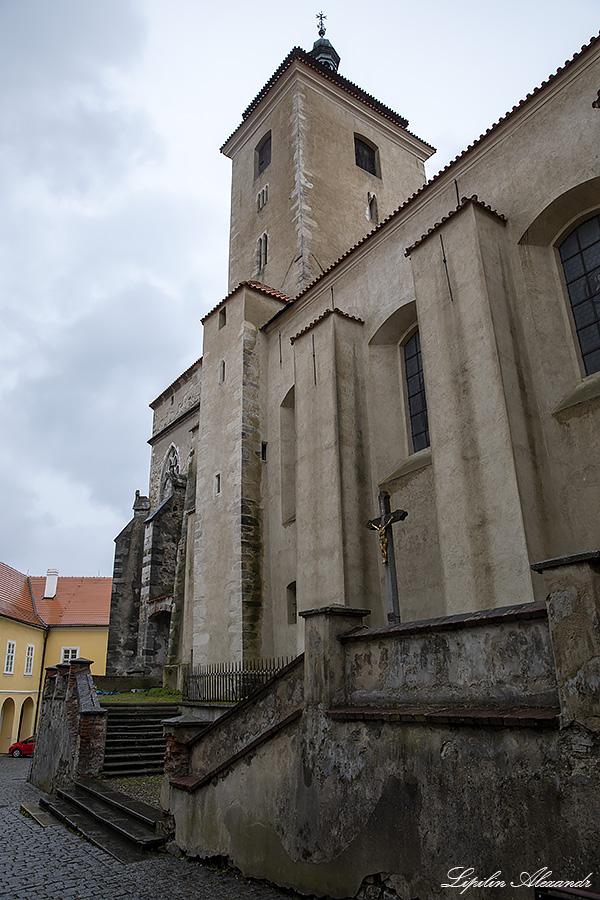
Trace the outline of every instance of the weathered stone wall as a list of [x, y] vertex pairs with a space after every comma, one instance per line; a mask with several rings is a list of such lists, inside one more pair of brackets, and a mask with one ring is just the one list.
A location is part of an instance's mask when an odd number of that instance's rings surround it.
[[36, 746], [30, 776], [31, 782], [47, 793], [68, 785], [78, 778], [98, 776], [103, 768], [107, 718], [106, 711], [100, 707], [90, 672], [91, 660], [79, 659], [47, 669], [38, 725]]
[[138, 641], [142, 562], [144, 537], [144, 522], [150, 510], [150, 502], [137, 491], [134, 506], [134, 517], [115, 540], [115, 553], [113, 573], [106, 670], [108, 675], [125, 675], [135, 664]]
[[302, 708], [304, 696], [304, 680], [303, 657], [299, 657], [278, 674], [272, 681], [251, 697], [224, 713], [197, 737], [188, 735], [189, 722], [184, 721], [181, 726], [172, 725], [168, 728], [180, 742], [185, 743], [187, 749], [189, 770], [196, 779], [218, 768], [231, 757], [245, 748], [249, 739], [256, 740], [278, 726], [289, 716]]
[[[339, 723], [316, 710], [254, 752], [250, 766], [242, 762], [193, 795], [179, 791], [172, 808], [177, 825], [177, 845], [190, 855], [227, 857], [245, 873], [308, 893], [339, 898], [354, 897], [366, 877], [383, 872], [401, 900], [438, 896], [451, 868], [471, 865], [482, 879], [500, 871], [506, 879], [518, 881], [521, 872], [533, 873], [546, 864], [557, 878], [582, 878], [599, 870], [600, 856], [597, 839], [600, 782], [597, 763], [600, 750], [598, 736], [579, 732], [538, 731], [534, 728], [504, 728], [352, 721]], [[511, 900], [516, 895], [510, 887], [502, 891], [469, 889], [474, 900]]]
[[189, 855], [226, 857], [244, 872], [304, 892], [328, 897], [423, 898], [436, 897], [458, 869], [471, 867], [480, 880], [493, 876], [505, 886], [468, 888], [474, 900], [513, 900], [516, 883], [546, 866], [558, 880], [585, 881], [589, 874], [596, 889], [600, 858], [596, 827], [600, 810], [600, 699], [596, 688], [598, 648], [595, 636], [600, 614], [600, 552], [541, 564], [549, 591], [549, 620], [540, 603], [381, 629], [351, 629], [369, 611], [337, 606], [306, 611], [306, 652], [302, 669], [295, 667], [294, 715], [281, 694], [291, 675], [180, 747], [177, 776], [164, 786], [163, 800], [174, 818], [176, 844]]
[[162, 667], [167, 663], [170, 634], [170, 626], [179, 546], [182, 534], [186, 488], [186, 478], [172, 473], [169, 477], [170, 493], [147, 518], [145, 524], [141, 580], [137, 654], [136, 665], [147, 674], [162, 675]]
[[183, 476], [187, 474], [191, 456], [195, 446], [199, 416], [202, 376], [202, 360], [198, 360], [187, 370], [155, 400], [151, 404], [153, 415], [152, 435], [149, 441], [152, 448], [150, 466], [149, 493], [152, 509], [155, 509], [164, 498], [164, 483], [171, 457], [176, 461], [175, 474]]
[[342, 639], [345, 646], [345, 703], [354, 706], [370, 705], [443, 706], [470, 705], [495, 709], [525, 704], [534, 707], [558, 707], [558, 699], [554, 658], [550, 639], [545, 602], [521, 607], [512, 607], [378, 629], [365, 629]]

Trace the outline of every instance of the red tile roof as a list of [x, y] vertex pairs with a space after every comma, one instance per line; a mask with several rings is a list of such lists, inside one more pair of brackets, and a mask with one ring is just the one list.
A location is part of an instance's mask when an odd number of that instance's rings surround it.
[[43, 598], [46, 577], [30, 577], [37, 611], [40, 617], [50, 626], [108, 626], [109, 620], [112, 579], [108, 577], [58, 577], [57, 595], [51, 599]]
[[[371, 109], [376, 111], [385, 118], [407, 131], [408, 122], [405, 118], [389, 108], [355, 84], [321, 63], [314, 57], [299, 47], [294, 47], [286, 57], [273, 75], [249, 105], [242, 115], [242, 123], [247, 119], [277, 82], [294, 62], [298, 61], [317, 72], [323, 77], [339, 87]], [[224, 143], [221, 149], [222, 153], [227, 144], [239, 129], [241, 124]], [[430, 147], [425, 141], [420, 141]]]
[[446, 222], [470, 204], [476, 205], [482, 209], [495, 217], [504, 224], [508, 221], [506, 217], [478, 199], [477, 195], [473, 195], [469, 198], [465, 197], [461, 198], [459, 205], [436, 223], [414, 243], [405, 249], [405, 256], [410, 256], [411, 252], [419, 246]]
[[336, 307], [332, 309], [326, 309], [320, 316], [315, 319], [308, 325], [294, 336], [290, 338], [290, 343], [293, 345], [298, 338], [310, 331], [326, 318], [334, 313], [345, 318], [356, 322], [363, 325], [365, 320], [347, 313]]
[[0, 615], [42, 628], [44, 624], [36, 614], [28, 582], [27, 576], [5, 564], [0, 562]]
[[0, 562], [0, 615], [39, 627], [48, 626], [108, 626], [109, 620], [112, 579], [108, 577], [59, 577], [56, 597], [52, 599], [44, 599], [46, 576], [27, 576], [5, 564]]
[[234, 288], [214, 307], [200, 320], [203, 325], [208, 318], [218, 310], [242, 287], [250, 287], [266, 295], [282, 301], [287, 304], [292, 303], [292, 298], [280, 292], [275, 289], [256, 281], [249, 280], [241, 282]]

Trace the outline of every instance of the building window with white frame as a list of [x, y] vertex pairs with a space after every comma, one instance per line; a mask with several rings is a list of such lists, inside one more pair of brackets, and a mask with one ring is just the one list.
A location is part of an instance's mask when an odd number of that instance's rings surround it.
[[15, 651], [16, 646], [15, 642], [8, 640], [7, 645], [4, 672], [5, 675], [12, 675], [14, 671], [14, 667]]
[[61, 652], [61, 663], [67, 663], [78, 658], [80, 649], [79, 647], [62, 647]]
[[27, 646], [25, 663], [24, 676], [32, 676], [33, 672], [33, 665], [35, 649], [35, 645], [28, 644]]

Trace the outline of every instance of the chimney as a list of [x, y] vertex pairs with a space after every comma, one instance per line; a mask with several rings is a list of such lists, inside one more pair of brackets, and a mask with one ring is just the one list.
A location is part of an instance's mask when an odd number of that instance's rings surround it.
[[58, 569], [48, 569], [47, 571], [44, 595], [44, 599], [51, 599], [55, 597], [57, 591], [58, 573], [59, 575]]

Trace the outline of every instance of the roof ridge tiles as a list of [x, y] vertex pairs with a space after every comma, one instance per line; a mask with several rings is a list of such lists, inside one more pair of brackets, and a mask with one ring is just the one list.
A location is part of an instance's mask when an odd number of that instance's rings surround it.
[[244, 280], [237, 284], [234, 288], [229, 291], [227, 295], [205, 314], [200, 321], [203, 325], [207, 319], [217, 311], [242, 287], [250, 287], [266, 295], [282, 301], [288, 304], [293, 302], [293, 298], [275, 289], [256, 281], [250, 280]]
[[475, 193], [470, 197], [463, 197], [458, 205], [445, 216], [428, 229], [418, 240], [406, 248], [404, 256], [409, 257], [412, 251], [424, 242], [444, 224], [465, 208], [470, 204], [475, 205], [497, 218], [504, 224], [507, 222], [506, 216], [500, 213], [489, 205], [482, 202]]
[[311, 330], [322, 321], [334, 313], [362, 325], [364, 324], [364, 320], [361, 318], [345, 312], [337, 307], [327, 309], [304, 328], [291, 338], [290, 336], [290, 343], [293, 345], [296, 340], [303, 335]]
[[414, 200], [425, 192], [458, 162], [501, 125], [556, 79], [564, 70], [568, 68], [600, 41], [600, 33], [591, 38], [589, 42], [585, 45], [544, 81], [482, 134], [474, 142], [470, 144], [449, 163], [419, 188], [386, 217], [371, 231], [364, 236], [324, 270], [293, 299], [294, 303], [302, 297], [354, 252], [409, 206]]
[[288, 54], [267, 82], [254, 98], [242, 114], [242, 122], [232, 133], [220, 148], [222, 153], [227, 144], [279, 79], [290, 66], [296, 60], [311, 68], [361, 102], [415, 137], [428, 147], [435, 148], [408, 130], [408, 120], [383, 103], [353, 82], [321, 63], [300, 47], [296, 46]]

